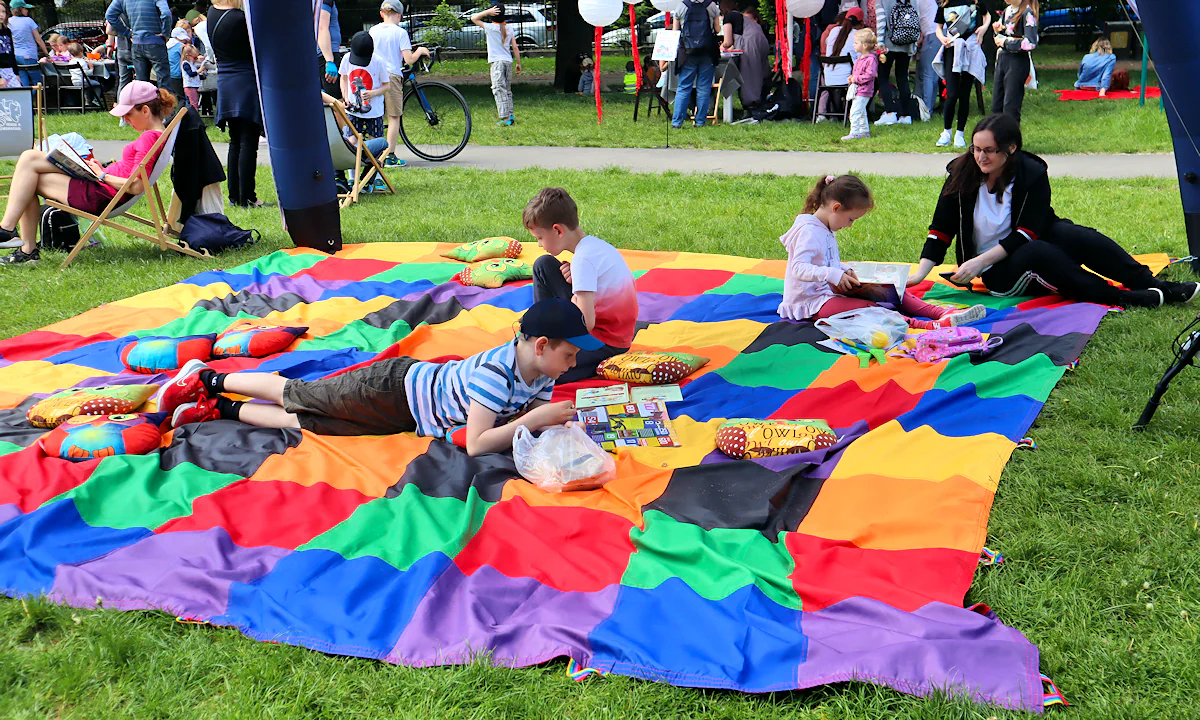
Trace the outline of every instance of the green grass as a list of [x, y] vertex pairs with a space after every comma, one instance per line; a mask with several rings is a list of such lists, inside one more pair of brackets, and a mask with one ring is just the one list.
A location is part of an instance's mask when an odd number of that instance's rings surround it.
[[[1003, 566], [981, 569], [966, 602], [985, 602], [1042, 649], [1041, 669], [1055, 679], [1073, 705], [1072, 718], [1195, 718], [1194, 699], [1200, 688], [1200, 566], [1197, 551], [1200, 504], [1200, 384], [1194, 372], [1178, 378], [1149, 433], [1135, 436], [1128, 430], [1166, 364], [1168, 343], [1196, 310], [1172, 307], [1114, 315], [1105, 320], [1076, 371], [1066, 374], [1031, 433], [1041, 447], [1017, 452], [1003, 474], [991, 518], [987, 544], [1009, 558]], [[562, 662], [522, 670], [469, 667], [414, 670], [248, 640], [231, 630], [179, 625], [165, 614], [78, 610], [0, 599], [0, 715], [7, 717], [242, 717], [619, 718], [627, 717], [806, 718], [960, 718], [1025, 717], [950, 699], [921, 700], [858, 683], [762, 697], [685, 689], [619, 678], [569, 682]], [[789, 225], [812, 181], [806, 178], [652, 175], [527, 170], [509, 173], [441, 170], [395, 172], [399, 198], [368, 198], [342, 214], [345, 241], [462, 241], [503, 234], [523, 238], [519, 211], [538, 188], [552, 183], [568, 187], [579, 203], [585, 228], [621, 247], [785, 257], [777, 238]], [[234, 222], [262, 230], [262, 244], [208, 261], [161, 255], [147, 244], [113, 238], [60, 274], [52, 255], [39, 267], [7, 268], [0, 280], [1, 336], [24, 332], [110, 301], [162, 286], [203, 270], [233, 266], [288, 244], [274, 209], [232, 212]], [[1060, 179], [1055, 182], [1056, 209], [1065, 216], [1093, 224], [1136, 252], [1186, 252], [1177, 191], [1172, 181], [1104, 182]], [[839, 238], [845, 257], [912, 261], [918, 253], [939, 185], [935, 179], [870, 178], [879, 207]], [[272, 196], [266, 170], [258, 178], [263, 197]]]
[[[514, 145], [600, 147], [663, 147], [666, 115], [632, 123], [633, 97], [619, 92], [604, 93], [604, 122], [597, 125], [594, 99], [558, 92], [543, 84], [516, 84], [514, 90], [517, 125], [497, 128], [493, 97], [487, 85], [462, 83], [457, 86], [472, 108], [474, 126], [470, 142], [475, 145]], [[1062, 70], [1040, 72], [1041, 90], [1027, 94], [1022, 117], [1027, 148], [1034, 152], [1052, 154], [1170, 152], [1173, 146], [1166, 120], [1156, 101], [1139, 108], [1136, 101], [1058, 102], [1051, 88], [1071, 87], [1076, 74]], [[953, 149], [934, 147], [942, 125], [936, 121], [875, 129], [873, 139], [850, 143], [839, 142], [846, 129], [837, 123], [786, 122], [684, 129], [670, 134], [671, 147], [704, 149], [879, 152], [885, 151], [953, 154]], [[115, 120], [103, 112], [82, 115], [58, 114], [48, 116], [49, 132], [76, 131], [91, 139], [134, 139], [133, 130], [118, 128]], [[208, 135], [215, 142], [227, 140], [227, 136], [211, 126]], [[972, 124], [981, 118], [972, 101]], [[990, 108], [990, 90], [984, 92], [985, 106]]]
[[[477, 76], [481, 78], [489, 78], [490, 68], [486, 58], [455, 58], [442, 60], [433, 67], [431, 76], [457, 77], [470, 76]], [[542, 77], [553, 77], [555, 73], [555, 56], [547, 57], [522, 57], [523, 74], [514, 76], [519, 81], [523, 75]], [[627, 62], [632, 60], [632, 54], [615, 49], [603, 48], [601, 60], [601, 68], [603, 73], [624, 73]]]

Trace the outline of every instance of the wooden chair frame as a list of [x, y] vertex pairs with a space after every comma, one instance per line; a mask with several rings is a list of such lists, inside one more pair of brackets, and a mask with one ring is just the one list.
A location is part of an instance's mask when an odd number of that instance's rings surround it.
[[[30, 149], [38, 148], [42, 144], [46, 138], [44, 107], [44, 87], [41, 83], [31, 88], [34, 92], [33, 104], [35, 113], [34, 135], [33, 142]], [[13, 175], [4, 175], [0, 177], [0, 183], [6, 183], [10, 185]], [[0, 199], [7, 199], [9, 193], [5, 192]]]
[[[365, 146], [365, 140], [355, 127], [342, 107], [336, 104], [326, 106], [333, 112], [335, 123], [342, 127], [348, 127], [357, 139], [353, 152], [355, 156], [354, 177], [349, 193], [339, 193], [339, 209], [344, 209], [352, 203], [357, 203], [362, 190], [377, 175], [383, 179], [386, 186], [388, 194], [396, 194], [379, 161]], [[362, 172], [365, 166], [367, 172]]]
[[[107, 227], [140, 238], [158, 246], [161, 251], [171, 250], [193, 257], [204, 257], [208, 255], [171, 241], [164, 231], [166, 213], [156, 179], [151, 183], [147, 167], [152, 159], [157, 163], [160, 151], [177, 132], [185, 113], [179, 111], [130, 176], [98, 216], [48, 198], [46, 204], [91, 221], [90, 227], [82, 235], [60, 267], [65, 269], [87, 245], [94, 233], [101, 227]], [[148, 219], [126, 212], [114, 215], [114, 210], [127, 202], [131, 208], [140, 197], [145, 197], [152, 219]], [[151, 228], [151, 232], [146, 232], [113, 222], [119, 217], [134, 221]], [[143, 189], [142, 194], [136, 196], [128, 190], [137, 180], [141, 180]]]

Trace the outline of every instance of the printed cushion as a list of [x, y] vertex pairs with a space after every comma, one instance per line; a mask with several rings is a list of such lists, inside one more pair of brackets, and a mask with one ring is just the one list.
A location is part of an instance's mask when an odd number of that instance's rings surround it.
[[838, 438], [826, 422], [819, 420], [762, 420], [741, 418], [725, 420], [718, 428], [716, 435], [716, 446], [728, 456], [737, 459], [751, 459], [805, 452], [832, 447]]
[[463, 285], [487, 288], [500, 288], [505, 282], [532, 279], [532, 267], [523, 261], [505, 258], [485, 262], [464, 269], [452, 277], [453, 280]]
[[709, 362], [709, 358], [678, 352], [647, 352], [635, 351], [614, 356], [605, 360], [598, 366], [597, 374], [603, 378], [637, 384], [668, 384], [677, 383]]
[[40, 439], [41, 448], [46, 455], [76, 462], [124, 454], [146, 454], [161, 446], [162, 435], [159, 425], [145, 414], [113, 414], [98, 416], [83, 415], [70, 418]]
[[305, 327], [276, 326], [253, 320], [244, 319], [236, 322], [218, 336], [213, 345], [211, 354], [213, 359], [232, 357], [264, 357], [284, 350], [309, 329]]
[[499, 258], [518, 258], [522, 251], [522, 243], [510, 237], [493, 237], [477, 241], [466, 243], [447, 252], [442, 254], [443, 257], [466, 262], [474, 262]]
[[142, 338], [124, 348], [121, 354], [121, 361], [131, 371], [148, 374], [175, 371], [191, 359], [208, 360], [211, 356], [215, 334], [209, 334], [177, 338], [161, 337], [150, 337]]
[[158, 390], [159, 385], [123, 385], [92, 388], [70, 388], [54, 394], [37, 403], [27, 411], [26, 419], [35, 427], [54, 428], [72, 417], [83, 415], [101, 415], [130, 413], [136, 410]]

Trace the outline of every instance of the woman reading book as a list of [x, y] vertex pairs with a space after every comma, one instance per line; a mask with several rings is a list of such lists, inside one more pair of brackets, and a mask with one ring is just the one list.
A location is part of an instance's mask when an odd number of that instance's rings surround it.
[[[123, 88], [111, 114], [124, 120], [141, 135], [123, 149], [121, 159], [104, 166], [91, 159], [85, 162], [94, 175], [91, 180], [69, 175], [47, 158], [47, 153], [33, 148], [22, 153], [13, 174], [8, 201], [0, 222], [0, 247], [17, 247], [10, 255], [0, 258], [2, 264], [35, 263], [41, 256], [36, 242], [40, 218], [40, 198], [47, 198], [96, 215], [102, 212], [142, 161], [164, 131], [164, 122], [176, 105], [176, 98], [169, 92], [144, 81], [133, 81]], [[141, 180], [135, 180], [128, 189], [128, 196], [136, 196], [144, 191]]]

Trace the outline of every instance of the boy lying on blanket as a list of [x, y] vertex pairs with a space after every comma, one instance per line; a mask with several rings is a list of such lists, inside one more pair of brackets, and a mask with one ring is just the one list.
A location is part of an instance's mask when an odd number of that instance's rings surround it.
[[[573, 402], [549, 403], [555, 380], [573, 367], [579, 350], [597, 350], [602, 344], [588, 334], [582, 312], [569, 301], [551, 297], [535, 303], [520, 319], [520, 334], [513, 341], [462, 360], [440, 363], [422, 362], [409, 357], [391, 358], [336, 376], [309, 382], [266, 373], [217, 373], [200, 361], [189, 361], [159, 395], [159, 410], [172, 413], [173, 426], [228, 418], [261, 427], [300, 428], [322, 435], [380, 435], [416, 431], [419, 436], [440, 437], [465, 424], [466, 450], [471, 455], [510, 450], [518, 425], [533, 430], [566, 423], [575, 416]], [[238, 402], [222, 396], [226, 392], [267, 400], [275, 404]]]

